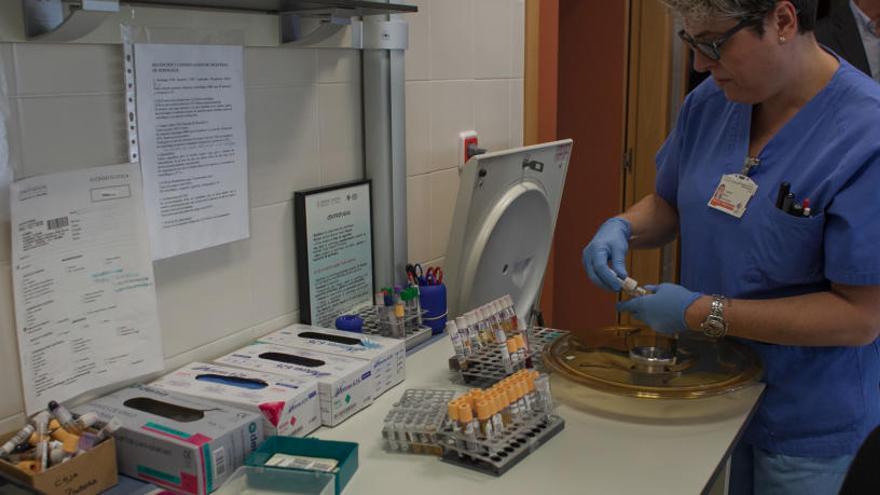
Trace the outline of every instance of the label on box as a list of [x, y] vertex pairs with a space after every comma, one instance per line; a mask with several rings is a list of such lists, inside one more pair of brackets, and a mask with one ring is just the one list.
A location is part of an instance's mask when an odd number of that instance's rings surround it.
[[280, 453], [276, 453], [270, 459], [266, 461], [264, 465], [273, 467], [292, 468], [328, 472], [332, 472], [338, 467], [338, 461], [334, 459], [292, 455]]

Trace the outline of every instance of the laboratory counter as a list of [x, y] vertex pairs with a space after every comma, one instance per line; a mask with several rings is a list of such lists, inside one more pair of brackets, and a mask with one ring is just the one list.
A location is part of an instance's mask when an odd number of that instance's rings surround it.
[[754, 410], [763, 391], [763, 384], [757, 384], [723, 396], [705, 399], [666, 401], [618, 397], [593, 391], [558, 378], [552, 380], [559, 414], [566, 422], [565, 429], [499, 478], [445, 463], [435, 456], [387, 452], [383, 447], [381, 432], [384, 417], [407, 388], [441, 388], [465, 391], [466, 387], [454, 384], [447, 363], [453, 352], [448, 337], [435, 341], [408, 356], [406, 380], [380, 397], [369, 407], [335, 428], [322, 428], [313, 435], [322, 439], [351, 441], [359, 443], [359, 470], [344, 491], [358, 495], [407, 493], [457, 495], [482, 493], [513, 494], [533, 494], [548, 490], [555, 494], [600, 494], [667, 493], [698, 494], [704, 492], [717, 469], [721, 467]]

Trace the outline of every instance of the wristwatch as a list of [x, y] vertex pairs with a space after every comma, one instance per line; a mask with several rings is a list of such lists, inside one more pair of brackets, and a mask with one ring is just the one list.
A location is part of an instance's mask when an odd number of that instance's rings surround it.
[[728, 329], [728, 325], [723, 316], [724, 304], [728, 301], [726, 297], [719, 295], [712, 295], [713, 299], [711, 303], [710, 313], [702, 323], [701, 328], [705, 336], [716, 339], [723, 337], [727, 334]]

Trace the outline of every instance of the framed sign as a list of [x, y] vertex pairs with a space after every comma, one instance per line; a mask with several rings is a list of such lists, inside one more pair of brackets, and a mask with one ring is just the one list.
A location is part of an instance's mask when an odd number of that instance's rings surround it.
[[374, 291], [371, 201], [371, 182], [367, 179], [296, 192], [294, 196], [294, 228], [296, 240], [300, 317], [303, 323], [332, 328], [336, 317], [364, 304], [372, 304]]

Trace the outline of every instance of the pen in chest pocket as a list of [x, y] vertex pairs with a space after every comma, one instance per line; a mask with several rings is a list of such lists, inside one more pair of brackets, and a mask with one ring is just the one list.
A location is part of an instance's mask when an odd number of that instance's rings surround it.
[[791, 184], [788, 182], [782, 182], [779, 187], [775, 204], [777, 208], [788, 214], [798, 217], [810, 217], [812, 211], [810, 205], [810, 198], [805, 198], [802, 202], [798, 202], [795, 193], [791, 191]]

